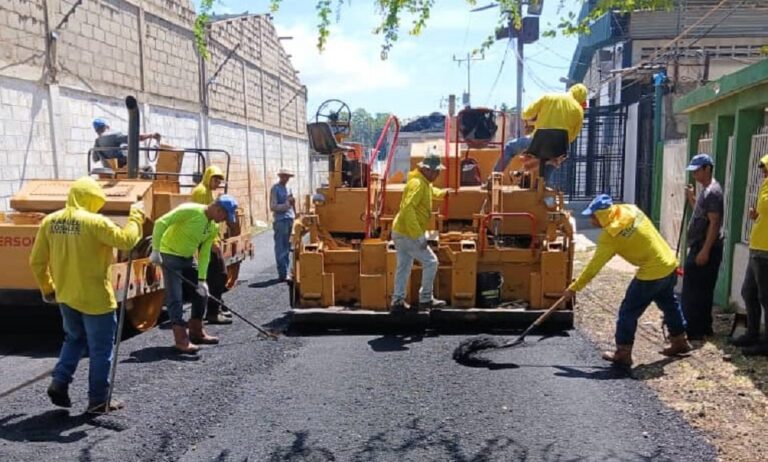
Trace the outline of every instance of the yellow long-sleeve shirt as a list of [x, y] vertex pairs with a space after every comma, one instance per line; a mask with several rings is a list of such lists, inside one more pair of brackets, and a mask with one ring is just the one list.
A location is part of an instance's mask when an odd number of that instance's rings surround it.
[[619, 255], [631, 264], [638, 267], [635, 278], [647, 281], [660, 279], [669, 275], [676, 269], [678, 262], [673, 250], [669, 246], [646, 215], [636, 206], [628, 204], [614, 205], [607, 209], [594, 212], [603, 227], [602, 232], [599, 236], [595, 253], [576, 281], [570, 285], [569, 290], [580, 291], [595, 277], [606, 263], [615, 255]]
[[[768, 251], [768, 179], [765, 179], [760, 187], [756, 204], [755, 209], [758, 214], [750, 234], [749, 247], [751, 249], [764, 251]], [[768, 164], [768, 154], [761, 159]]]
[[445, 191], [434, 187], [417, 169], [410, 172], [408, 176], [408, 181], [403, 192], [399, 211], [394, 219], [393, 226], [393, 230], [398, 233], [413, 239], [417, 239], [423, 235], [428, 225], [432, 209], [432, 198], [439, 199], [445, 196]]
[[537, 100], [526, 107], [522, 115], [523, 120], [532, 120], [536, 130], [543, 129], [553, 129], [566, 130], [568, 133], [569, 142], [573, 142], [578, 136], [581, 130], [584, 115], [583, 109], [579, 103], [571, 94], [565, 93], [556, 93], [544, 95]]
[[187, 203], [179, 206], [162, 216], [156, 221], [153, 232], [153, 245], [159, 246], [159, 252], [186, 258], [193, 256], [198, 251], [198, 280], [206, 280], [212, 244], [218, 235], [218, 225], [213, 221], [208, 219], [205, 213], [206, 206], [201, 204]]
[[117, 307], [112, 285], [111, 268], [113, 261], [113, 247], [129, 251], [141, 237], [143, 214], [137, 210], [132, 210], [127, 224], [122, 229], [106, 217], [97, 213], [104, 205], [106, 197], [98, 183], [93, 179], [86, 177], [74, 182], [70, 189], [66, 207], [45, 217], [38, 232], [29, 260], [30, 266], [42, 293], [47, 295], [55, 292], [57, 301], [83, 313], [97, 315], [108, 313]]

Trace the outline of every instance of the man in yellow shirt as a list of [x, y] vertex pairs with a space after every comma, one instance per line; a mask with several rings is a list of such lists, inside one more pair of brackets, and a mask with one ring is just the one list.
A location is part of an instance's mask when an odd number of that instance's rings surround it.
[[[212, 243], [207, 283], [212, 297], [208, 299], [205, 318], [209, 324], [232, 324], [232, 314], [213, 299], [220, 299], [226, 290], [227, 272], [223, 254], [218, 237]], [[191, 198], [192, 202], [205, 205], [213, 203], [215, 199], [214, 194], [224, 180], [224, 174], [218, 166], [210, 166], [205, 170], [202, 180], [192, 191]]]
[[761, 316], [765, 314], [768, 324], [768, 153], [760, 159], [759, 166], [764, 179], [760, 187], [756, 205], [749, 212], [750, 219], [755, 221], [751, 231], [749, 243], [749, 260], [741, 292], [746, 306], [747, 314], [747, 333], [733, 340], [731, 344], [744, 347], [742, 351], [745, 356], [768, 356], [768, 337], [759, 338]]
[[[209, 290], [206, 282], [212, 245], [218, 234], [218, 223], [228, 220], [232, 223], [236, 218], [237, 202], [232, 196], [222, 195], [209, 205], [190, 203], [182, 204], [158, 219], [153, 230], [153, 250], [150, 258], [153, 263], [162, 265], [165, 285], [165, 303], [172, 326], [175, 348], [184, 353], [195, 353], [200, 348], [195, 344], [217, 344], [220, 339], [207, 334], [203, 328], [203, 317]], [[196, 275], [198, 282], [195, 295], [192, 300], [192, 310], [188, 326], [183, 319], [183, 282], [180, 275], [192, 280]], [[196, 265], [194, 259], [196, 253], [199, 257]]]
[[588, 284], [614, 255], [618, 255], [639, 268], [629, 286], [619, 309], [615, 335], [616, 351], [603, 353], [603, 358], [618, 365], [628, 366], [632, 364], [632, 351], [638, 320], [652, 301], [664, 312], [664, 320], [669, 331], [671, 345], [660, 352], [665, 355], [673, 356], [690, 350], [685, 331], [686, 323], [674, 290], [677, 280], [676, 268], [678, 264], [675, 254], [645, 214], [636, 206], [628, 204], [614, 205], [610, 196], [603, 194], [596, 197], [581, 214], [590, 217], [594, 226], [602, 228], [593, 257], [577, 279], [569, 286], [564, 295], [569, 299]]
[[587, 88], [582, 84], [574, 84], [567, 93], [557, 93], [545, 94], [536, 101], [526, 107], [522, 115], [523, 120], [534, 125], [534, 131], [530, 145], [527, 149], [527, 153], [539, 159], [541, 176], [547, 181], [556, 168], [564, 161], [567, 156], [570, 144], [577, 138], [581, 131], [588, 92]]
[[44, 301], [59, 304], [65, 336], [63, 345], [47, 392], [54, 405], [68, 408], [72, 406], [68, 389], [80, 360], [87, 349], [89, 358], [89, 413], [101, 413], [122, 408], [123, 404], [115, 398], [108, 404], [109, 374], [113, 358], [113, 348], [117, 323], [115, 310], [117, 306], [113, 290], [110, 269], [113, 259], [113, 249], [131, 250], [141, 237], [144, 214], [139, 208], [132, 208], [126, 226], [121, 229], [106, 217], [98, 213], [106, 201], [106, 196], [99, 184], [91, 178], [84, 177], [75, 181], [70, 188], [65, 208], [45, 216], [38, 231], [29, 261], [32, 272], [40, 288]]
[[392, 234], [397, 254], [397, 266], [395, 276], [395, 284], [390, 309], [393, 314], [401, 313], [410, 308], [405, 301], [405, 291], [414, 259], [418, 260], [422, 267], [422, 277], [418, 308], [426, 309], [443, 307], [447, 302], [433, 298], [433, 285], [438, 266], [438, 259], [429, 246], [425, 235], [432, 211], [432, 198], [441, 199], [447, 192], [436, 188], [431, 184], [439, 175], [440, 171], [444, 169], [438, 156], [433, 153], [428, 153], [416, 169], [410, 172], [402, 197], [398, 214], [394, 217]]

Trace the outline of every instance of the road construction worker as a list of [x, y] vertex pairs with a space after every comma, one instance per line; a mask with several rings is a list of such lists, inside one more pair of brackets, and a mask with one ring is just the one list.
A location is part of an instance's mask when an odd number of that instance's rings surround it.
[[556, 168], [564, 161], [567, 156], [570, 144], [577, 138], [581, 130], [588, 91], [584, 84], [576, 84], [571, 87], [567, 93], [558, 93], [546, 94], [525, 108], [521, 118], [528, 123], [532, 123], [535, 128], [531, 143], [527, 150], [528, 154], [540, 159], [540, 173], [547, 182]]
[[[127, 162], [127, 156], [120, 148], [128, 143], [128, 136], [120, 132], [112, 132], [108, 121], [103, 118], [97, 118], [93, 120], [92, 125], [98, 137], [94, 142], [93, 161], [101, 161], [103, 167], [107, 168], [111, 168], [108, 162], [109, 159], [117, 159], [117, 168], [122, 168], [126, 166]], [[144, 141], [149, 139], [153, 139], [159, 142], [161, 138], [160, 133], [143, 133], [139, 135], [139, 142]]]
[[109, 219], [98, 213], [106, 201], [106, 196], [99, 184], [91, 178], [85, 177], [77, 180], [71, 185], [65, 207], [45, 217], [38, 231], [30, 257], [30, 266], [45, 302], [59, 305], [65, 337], [47, 392], [54, 405], [69, 408], [72, 404], [67, 390], [81, 358], [87, 350], [89, 359], [88, 413], [101, 413], [122, 408], [123, 404], [116, 398], [107, 403], [117, 321], [115, 310], [117, 306], [113, 290], [110, 269], [113, 259], [113, 249], [130, 250], [140, 240], [144, 218], [142, 210], [137, 207], [131, 209], [127, 224], [121, 229]]
[[768, 153], [760, 159], [759, 165], [763, 178], [759, 191], [756, 204], [749, 211], [749, 218], [754, 221], [751, 231], [749, 242], [749, 259], [741, 291], [745, 304], [747, 313], [747, 332], [743, 335], [732, 340], [733, 345], [742, 347], [743, 354], [747, 356], [768, 356], [768, 330], [764, 337], [760, 338], [760, 326], [761, 316], [765, 316], [765, 321], [768, 326]]
[[687, 200], [693, 211], [686, 234], [686, 243], [688, 247], [687, 257], [684, 266], [681, 302], [687, 325], [687, 336], [689, 340], [701, 340], [713, 334], [712, 321], [712, 312], [713, 298], [723, 251], [723, 245], [721, 229], [724, 209], [722, 186], [713, 178], [714, 165], [711, 156], [703, 153], [694, 156], [687, 168], [692, 174], [695, 181], [702, 185], [702, 189], [697, 198], [693, 184], [686, 188]]
[[[196, 353], [199, 348], [196, 344], [217, 344], [220, 339], [207, 334], [203, 327], [203, 317], [209, 292], [207, 277], [212, 245], [218, 234], [218, 224], [226, 220], [233, 222], [236, 218], [237, 202], [232, 196], [222, 195], [208, 205], [193, 203], [182, 204], [158, 219], [155, 224], [152, 238], [153, 246], [151, 261], [156, 264], [162, 265], [165, 285], [165, 303], [172, 326], [175, 348], [184, 353]], [[183, 278], [197, 282], [195, 293], [192, 298], [192, 309], [188, 327], [183, 318]], [[196, 266], [193, 256], [198, 253], [198, 261]]]
[[[232, 324], [232, 313], [213, 299], [220, 299], [226, 290], [227, 270], [219, 238], [214, 239], [211, 249], [207, 281], [211, 297], [208, 298], [205, 319], [210, 324]], [[191, 196], [192, 202], [205, 205], [213, 203], [215, 199], [214, 194], [224, 180], [224, 174], [218, 166], [210, 166], [205, 170], [202, 180], [193, 190]]]
[[279, 281], [286, 281], [289, 275], [290, 263], [290, 241], [294, 219], [296, 215], [295, 206], [295, 199], [291, 190], [287, 185], [289, 181], [294, 175], [288, 168], [280, 168], [277, 173], [279, 181], [273, 185], [270, 191], [270, 209], [273, 213], [274, 248], [278, 277]]
[[646, 215], [636, 206], [628, 204], [614, 204], [610, 196], [603, 194], [596, 197], [581, 214], [590, 217], [593, 225], [602, 228], [594, 255], [577, 279], [567, 289], [564, 294], [567, 300], [572, 299], [575, 293], [583, 289], [612, 257], [617, 254], [639, 268], [629, 286], [619, 309], [615, 332], [616, 350], [603, 353], [603, 359], [625, 367], [632, 364], [632, 351], [638, 320], [652, 301], [664, 312], [664, 321], [669, 331], [671, 345], [660, 352], [665, 355], [672, 356], [690, 351], [690, 346], [686, 338], [684, 317], [674, 291], [677, 280], [676, 270], [678, 263], [674, 253]]
[[434, 252], [429, 248], [426, 233], [432, 211], [432, 198], [441, 199], [448, 191], [435, 188], [432, 184], [444, 168], [441, 164], [440, 157], [435, 153], [430, 151], [414, 170], [409, 173], [407, 182], [403, 192], [399, 210], [393, 221], [392, 236], [397, 254], [397, 264], [395, 276], [395, 284], [390, 307], [392, 313], [399, 314], [411, 308], [405, 301], [405, 292], [414, 259], [418, 260], [422, 267], [422, 277], [417, 310], [444, 307], [447, 302], [433, 298], [434, 279], [438, 268], [438, 260]]

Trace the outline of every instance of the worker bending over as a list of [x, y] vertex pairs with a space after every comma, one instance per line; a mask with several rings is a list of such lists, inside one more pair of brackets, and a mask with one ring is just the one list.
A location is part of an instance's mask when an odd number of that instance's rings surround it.
[[[195, 353], [200, 348], [195, 344], [218, 344], [219, 338], [208, 335], [203, 328], [203, 317], [209, 292], [208, 286], [206, 282], [212, 245], [218, 234], [218, 224], [226, 220], [234, 223], [237, 203], [233, 196], [223, 195], [207, 206], [195, 203], [182, 204], [158, 219], [155, 224], [153, 234], [153, 251], [150, 258], [153, 263], [162, 265], [165, 285], [165, 303], [172, 326], [175, 348], [183, 353]], [[183, 319], [183, 278], [198, 280], [192, 303], [192, 310], [188, 326]], [[198, 261], [196, 266], [193, 256], [198, 253]]]
[[58, 360], [52, 374], [52, 381], [47, 392], [53, 404], [67, 408], [72, 407], [68, 389], [81, 358], [87, 350], [89, 359], [88, 413], [101, 413], [122, 408], [123, 403], [115, 399], [107, 402], [117, 320], [115, 310], [117, 306], [113, 289], [110, 270], [113, 260], [113, 249], [131, 250], [141, 237], [144, 214], [138, 207], [132, 207], [127, 224], [121, 229], [109, 219], [98, 213], [106, 201], [106, 196], [99, 184], [91, 178], [85, 177], [75, 181], [70, 188], [65, 208], [45, 216], [38, 231], [30, 257], [30, 266], [46, 303], [58, 303], [63, 323], [64, 340]]
[[577, 138], [581, 130], [588, 91], [584, 84], [576, 84], [570, 88], [567, 93], [558, 93], [546, 94], [525, 108], [522, 116], [523, 120], [534, 125], [533, 137], [527, 152], [539, 160], [540, 174], [546, 182], [557, 167], [564, 161], [567, 156], [570, 144]]
[[651, 302], [655, 302], [664, 314], [664, 321], [669, 331], [671, 344], [660, 353], [671, 356], [690, 351], [685, 331], [686, 325], [682, 311], [674, 292], [677, 279], [676, 270], [678, 263], [674, 252], [663, 239], [648, 217], [636, 206], [628, 204], [614, 205], [610, 196], [603, 193], [594, 199], [581, 215], [590, 216], [593, 225], [602, 228], [594, 255], [575, 282], [570, 285], [564, 294], [567, 300], [573, 299], [574, 293], [583, 289], [612, 257], [617, 254], [639, 268], [629, 286], [619, 309], [615, 332], [616, 351], [603, 353], [603, 359], [625, 367], [632, 364], [632, 351], [638, 320]]
[[422, 277], [418, 308], [423, 309], [437, 308], [445, 306], [447, 302], [433, 298], [433, 285], [438, 266], [438, 259], [428, 245], [428, 241], [425, 235], [432, 211], [432, 197], [439, 199], [444, 197], [447, 191], [435, 188], [432, 183], [443, 169], [439, 156], [430, 151], [425, 157], [423, 161], [418, 164], [418, 168], [410, 172], [403, 193], [399, 211], [394, 219], [392, 236], [397, 254], [397, 264], [395, 276], [395, 284], [390, 307], [391, 312], [397, 314], [411, 308], [405, 301], [405, 292], [414, 259], [418, 260], [422, 267]]
[[[208, 272], [206, 281], [208, 285], [211, 297], [208, 298], [205, 319], [210, 324], [232, 324], [232, 313], [214, 299], [220, 300], [226, 290], [227, 270], [219, 237], [216, 236], [211, 248]], [[209, 205], [215, 201], [214, 192], [219, 188], [224, 180], [224, 174], [218, 166], [210, 166], [205, 170], [202, 180], [193, 190], [191, 196], [192, 202], [204, 205]]]

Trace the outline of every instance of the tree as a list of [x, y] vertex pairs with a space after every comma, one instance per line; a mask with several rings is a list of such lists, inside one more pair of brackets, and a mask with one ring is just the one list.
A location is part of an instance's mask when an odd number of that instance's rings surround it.
[[365, 147], [374, 148], [389, 115], [385, 113], [377, 113], [373, 115], [369, 113], [363, 108], [358, 108], [352, 112], [350, 124], [351, 124], [351, 130], [350, 141], [362, 143]]
[[[388, 53], [399, 37], [402, 21], [406, 17], [411, 20], [408, 35], [418, 36], [427, 25], [433, 8], [438, 0], [374, 0], [374, 4], [378, 7], [381, 19], [380, 24], [372, 31], [383, 38], [381, 57], [385, 60]], [[551, 2], [558, 1], [561, 9], [568, 3], [581, 4], [587, 1], [596, 2], [595, 6], [585, 18], [578, 18], [573, 12], [561, 17], [558, 23], [550, 30], [546, 31], [544, 35], [553, 36], [559, 32], [566, 35], [588, 34], [592, 23], [608, 11], [628, 12], [644, 9], [670, 9], [676, 0], [546, 0]], [[317, 49], [323, 50], [330, 33], [331, 18], [335, 16], [340, 19], [344, 0], [316, 0], [315, 6], [319, 20]], [[506, 27], [509, 20], [513, 20], [516, 27], [520, 29], [522, 19], [519, 14], [520, 2], [539, 5], [543, 0], [495, 0], [500, 11], [498, 26]], [[479, 52], [489, 47], [495, 40], [494, 31], [490, 31], [489, 36], [475, 52]], [[270, 8], [272, 12], [278, 11], [283, 0], [270, 0]], [[201, 0], [201, 11], [209, 11], [211, 6], [206, 7], [207, 2], [212, 5], [213, 0]], [[469, 7], [475, 7], [478, 0], [465, 0]]]

